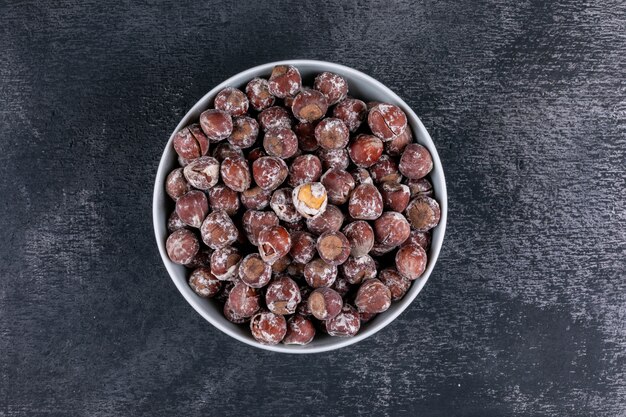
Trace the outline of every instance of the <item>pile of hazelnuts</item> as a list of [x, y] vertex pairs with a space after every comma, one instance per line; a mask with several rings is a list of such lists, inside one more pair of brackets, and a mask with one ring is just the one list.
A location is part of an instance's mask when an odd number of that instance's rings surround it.
[[332, 336], [354, 337], [362, 325], [406, 295], [412, 281], [420, 277], [426, 268], [432, 230], [440, 221], [440, 209], [427, 176], [434, 166], [427, 148], [415, 142], [405, 114], [398, 106], [377, 102], [366, 102], [348, 96], [348, 85], [343, 76], [325, 71], [315, 77], [312, 89], [303, 87], [299, 69], [288, 65], [275, 66], [269, 79], [253, 78], [242, 90], [229, 87], [216, 94], [214, 108], [203, 111], [198, 121], [177, 132], [172, 142], [181, 166], [167, 175], [166, 192], [176, 203], [168, 222], [167, 253], [172, 261], [190, 268], [189, 285], [198, 296], [222, 301], [225, 318], [236, 324], [248, 323], [253, 337], [262, 344], [309, 344], [318, 330]]

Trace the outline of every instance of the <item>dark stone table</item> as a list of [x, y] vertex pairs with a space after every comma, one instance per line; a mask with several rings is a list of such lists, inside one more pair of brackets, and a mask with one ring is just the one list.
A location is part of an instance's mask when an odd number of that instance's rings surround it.
[[[0, 11], [0, 416], [121, 416], [126, 415], [305, 416], [626, 416], [626, 3], [622, 1], [503, 1], [289, 2], [110, 2], [69, 0], [60, 2], [4, 1]], [[174, 287], [159, 258], [152, 231], [151, 206], [153, 180], [164, 144], [179, 119], [196, 100], [221, 80], [256, 64], [287, 58], [317, 58], [353, 66], [388, 84], [419, 114], [437, 145], [446, 172], [450, 199], [448, 231], [440, 259], [426, 287], [409, 309], [383, 331], [355, 346], [331, 353], [303, 356], [273, 354], [243, 345], [218, 331], [196, 314]]]

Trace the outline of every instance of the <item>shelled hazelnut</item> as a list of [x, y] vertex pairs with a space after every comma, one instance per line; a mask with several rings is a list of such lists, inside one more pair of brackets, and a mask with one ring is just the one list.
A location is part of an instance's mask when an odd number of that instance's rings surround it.
[[222, 110], [216, 109], [211, 109], [204, 112], [200, 115], [200, 125], [207, 138], [211, 140], [218, 141], [224, 140], [231, 135], [233, 128], [232, 118], [231, 115]]
[[340, 313], [343, 306], [343, 301], [341, 296], [335, 291], [327, 287], [316, 288], [309, 296], [307, 303], [312, 315], [319, 320], [328, 320], [334, 318]]
[[305, 345], [309, 343], [314, 339], [316, 332], [312, 321], [301, 315], [298, 314], [291, 317], [287, 322], [287, 331], [285, 336], [282, 341], [282, 343], [286, 344]]
[[355, 308], [349, 305], [344, 305], [342, 309], [338, 315], [326, 321], [326, 331], [330, 336], [347, 337], [353, 337], [359, 332], [361, 322], [359, 314]]
[[271, 265], [265, 262], [258, 253], [252, 253], [243, 258], [238, 269], [238, 276], [245, 284], [253, 288], [261, 288], [268, 284], [271, 278], [272, 272]]
[[400, 248], [397, 252], [395, 258], [396, 267], [399, 273], [410, 280], [414, 280], [420, 277], [425, 270], [427, 262], [427, 256], [425, 251], [420, 245], [410, 244]]
[[332, 204], [337, 205], [341, 205], [347, 202], [351, 193], [356, 185], [353, 177], [347, 171], [331, 168], [323, 174], [320, 180], [326, 189], [328, 196], [328, 201]]
[[344, 227], [342, 231], [350, 243], [351, 249], [351, 255], [354, 257], [360, 257], [368, 254], [372, 250], [375, 240], [374, 232], [371, 226], [365, 221], [355, 221], [348, 224]]
[[273, 345], [280, 343], [286, 335], [287, 329], [286, 319], [281, 315], [275, 314], [271, 312], [260, 312], [252, 317], [250, 323], [251, 334], [260, 344]]
[[322, 171], [322, 166], [321, 162], [317, 156], [309, 154], [305, 154], [296, 157], [292, 162], [289, 171], [288, 182], [291, 187], [295, 187], [307, 183], [317, 182], [320, 178]]
[[225, 247], [223, 248], [217, 249], [212, 253], [210, 261], [210, 269], [212, 274], [218, 279], [222, 281], [226, 281], [234, 279], [236, 277], [240, 262], [242, 258], [238, 249], [233, 247]]
[[197, 295], [203, 298], [212, 298], [218, 294], [221, 289], [222, 284], [211, 272], [207, 267], [201, 267], [194, 270], [191, 274], [188, 281], [190, 287]]
[[261, 111], [274, 105], [275, 97], [269, 92], [269, 85], [268, 80], [258, 77], [251, 80], [246, 86], [245, 91], [251, 105], [256, 111]]
[[301, 296], [299, 288], [295, 281], [285, 275], [276, 278], [268, 285], [265, 296], [266, 304], [267, 308], [275, 314], [288, 315], [295, 313], [297, 307], [301, 300]]
[[217, 184], [219, 180], [220, 165], [218, 160], [212, 157], [204, 156], [191, 161], [183, 170], [183, 174], [190, 185], [195, 188], [201, 190], [207, 190]]
[[305, 218], [311, 218], [319, 215], [326, 210], [327, 202], [327, 193], [325, 188], [320, 182], [314, 182], [312, 183], [306, 183], [298, 186], [293, 190], [292, 195], [293, 203], [297, 211]]
[[379, 279], [370, 279], [363, 282], [359, 288], [355, 300], [355, 304], [360, 312], [371, 313], [380, 313], [385, 311], [391, 306], [391, 293], [388, 287], [383, 284]]
[[267, 263], [272, 264], [282, 257], [289, 253], [291, 246], [291, 238], [289, 233], [283, 226], [271, 226], [260, 231], [258, 238], [258, 247], [261, 258]]
[[166, 245], [166, 250], [169, 257], [172, 262], [183, 265], [190, 263], [199, 250], [199, 243], [197, 238], [194, 233], [187, 229], [181, 229], [174, 232], [167, 238]]

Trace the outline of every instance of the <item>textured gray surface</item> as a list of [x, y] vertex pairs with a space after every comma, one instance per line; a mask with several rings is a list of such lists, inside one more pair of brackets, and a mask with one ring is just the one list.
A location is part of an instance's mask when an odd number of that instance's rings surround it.
[[[63, 415], [253, 415], [588, 416], [626, 416], [626, 7], [623, 1], [430, 1], [387, 4], [279, 2], [218, 4], [131, 2], [114, 5], [92, 1], [39, 2], [15, 1], [0, 6], [0, 416]], [[437, 144], [447, 175], [450, 199], [448, 231], [439, 264], [416, 302], [391, 326], [356, 346], [328, 354], [295, 357], [263, 352], [233, 341], [204, 322], [178, 294], [162, 266], [153, 239], [150, 211], [152, 182], [162, 148], [177, 121], [201, 95], [223, 79], [255, 64], [286, 58], [317, 58], [354, 66], [387, 84], [415, 108]]]

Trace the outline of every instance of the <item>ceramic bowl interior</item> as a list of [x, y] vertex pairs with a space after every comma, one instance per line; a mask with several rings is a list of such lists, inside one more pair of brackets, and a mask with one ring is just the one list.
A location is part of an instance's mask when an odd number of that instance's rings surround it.
[[[266, 350], [291, 353], [312, 353], [333, 350], [356, 343], [374, 334], [389, 324], [409, 306], [422, 289], [432, 272], [440, 252], [445, 232], [447, 216], [447, 193], [442, 165], [432, 139], [418, 117], [401, 98], [381, 83], [367, 75], [352, 68], [328, 62], [309, 60], [289, 60], [261, 65], [242, 72], [228, 79], [211, 90], [191, 108], [176, 127], [168, 141], [159, 164], [154, 190], [153, 203], [153, 221], [157, 244], [164, 264], [172, 280], [182, 295], [195, 310], [214, 326], [225, 333], [242, 342]], [[416, 141], [429, 149], [434, 162], [434, 168], [429, 177], [433, 185], [435, 196], [441, 207], [441, 222], [433, 231], [428, 263], [425, 274], [414, 282], [405, 297], [391, 306], [388, 310], [362, 326], [360, 331], [355, 337], [349, 338], [332, 337], [318, 334], [310, 344], [302, 346], [280, 344], [273, 346], [262, 345], [252, 338], [246, 326], [233, 324], [224, 318], [221, 308], [217, 302], [198, 297], [187, 284], [188, 273], [185, 267], [170, 262], [165, 249], [165, 242], [168, 234], [166, 225], [168, 216], [174, 208], [174, 204], [164, 191], [165, 178], [169, 172], [177, 166], [177, 156], [172, 145], [174, 133], [199, 118], [200, 113], [211, 106], [214, 96], [225, 87], [235, 87], [243, 89], [248, 81], [256, 76], [268, 77], [273, 67], [279, 64], [288, 64], [296, 66], [301, 72], [304, 84], [311, 85], [315, 74], [325, 71], [335, 72], [345, 77], [349, 85], [349, 95], [367, 101], [373, 100], [395, 104], [402, 108], [406, 113]]]

